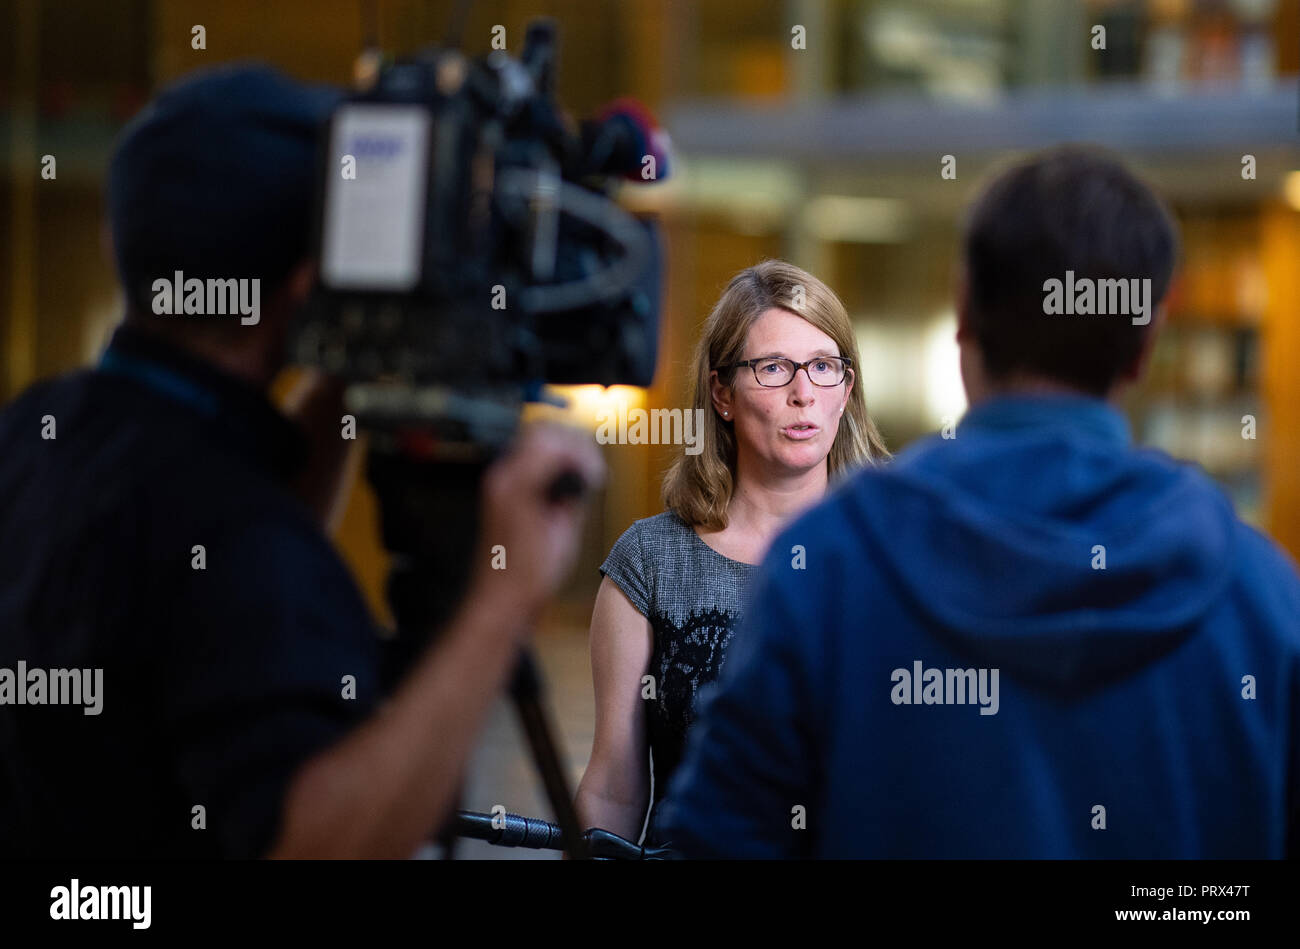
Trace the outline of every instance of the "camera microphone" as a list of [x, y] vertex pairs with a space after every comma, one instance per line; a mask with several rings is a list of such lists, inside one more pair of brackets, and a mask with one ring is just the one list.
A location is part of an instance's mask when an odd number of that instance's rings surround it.
[[669, 176], [671, 144], [667, 132], [659, 127], [651, 112], [636, 99], [620, 98], [608, 104], [595, 118], [581, 123], [581, 137], [585, 159], [582, 170], [585, 175], [615, 175], [638, 182], [663, 180]]

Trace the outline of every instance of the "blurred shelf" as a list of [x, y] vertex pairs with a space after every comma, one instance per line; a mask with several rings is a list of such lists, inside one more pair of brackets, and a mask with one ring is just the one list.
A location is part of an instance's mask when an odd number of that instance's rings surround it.
[[681, 102], [667, 110], [666, 123], [677, 147], [687, 153], [812, 161], [838, 161], [942, 153], [989, 153], [1040, 148], [1066, 141], [1085, 141], [1121, 150], [1198, 152], [1218, 150], [1240, 152], [1243, 147], [1294, 146], [1300, 143], [1300, 101], [1295, 80], [1287, 79], [1259, 92], [1213, 85], [1182, 85], [1174, 93], [1163, 93], [1144, 83], [1100, 84], [1082, 88], [1012, 92], [988, 104], [916, 98], [837, 99], [754, 105], [732, 100]]

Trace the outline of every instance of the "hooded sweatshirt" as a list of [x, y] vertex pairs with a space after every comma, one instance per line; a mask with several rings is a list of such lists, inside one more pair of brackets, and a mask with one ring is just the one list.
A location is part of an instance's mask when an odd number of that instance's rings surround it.
[[996, 398], [972, 408], [952, 437], [933, 436], [912, 447], [889, 466], [856, 474], [776, 538], [750, 591], [750, 601], [716, 686], [702, 695], [698, 719], [663, 810], [667, 844], [688, 856], [940, 858], [1222, 858], [1295, 856], [1300, 762], [1300, 583], [1293, 564], [1272, 542], [1237, 519], [1226, 496], [1197, 468], [1133, 446], [1124, 417], [1099, 399], [1062, 395]]

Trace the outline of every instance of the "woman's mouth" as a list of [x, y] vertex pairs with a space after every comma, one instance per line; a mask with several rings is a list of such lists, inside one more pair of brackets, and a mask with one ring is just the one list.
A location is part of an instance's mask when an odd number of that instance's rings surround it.
[[819, 426], [804, 422], [782, 428], [782, 432], [786, 437], [797, 440], [805, 440], [814, 437], [820, 430]]

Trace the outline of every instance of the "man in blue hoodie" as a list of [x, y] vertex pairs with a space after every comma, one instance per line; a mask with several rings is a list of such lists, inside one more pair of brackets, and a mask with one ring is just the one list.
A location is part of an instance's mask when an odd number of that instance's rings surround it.
[[778, 536], [753, 585], [749, 609], [715, 689], [707, 693], [663, 814], [671, 845], [690, 857], [1214, 858], [1296, 856], [1300, 755], [1300, 583], [1293, 564], [1272, 542], [1237, 519], [1227, 498], [1198, 469], [1136, 446], [1114, 401], [1146, 364], [1178, 249], [1174, 223], [1155, 195], [1113, 158], [1093, 151], [1066, 147], [1034, 157], [997, 177], [976, 201], [965, 230], [958, 308], [962, 374], [971, 408], [955, 431], [921, 441], [886, 469], [860, 473]]

